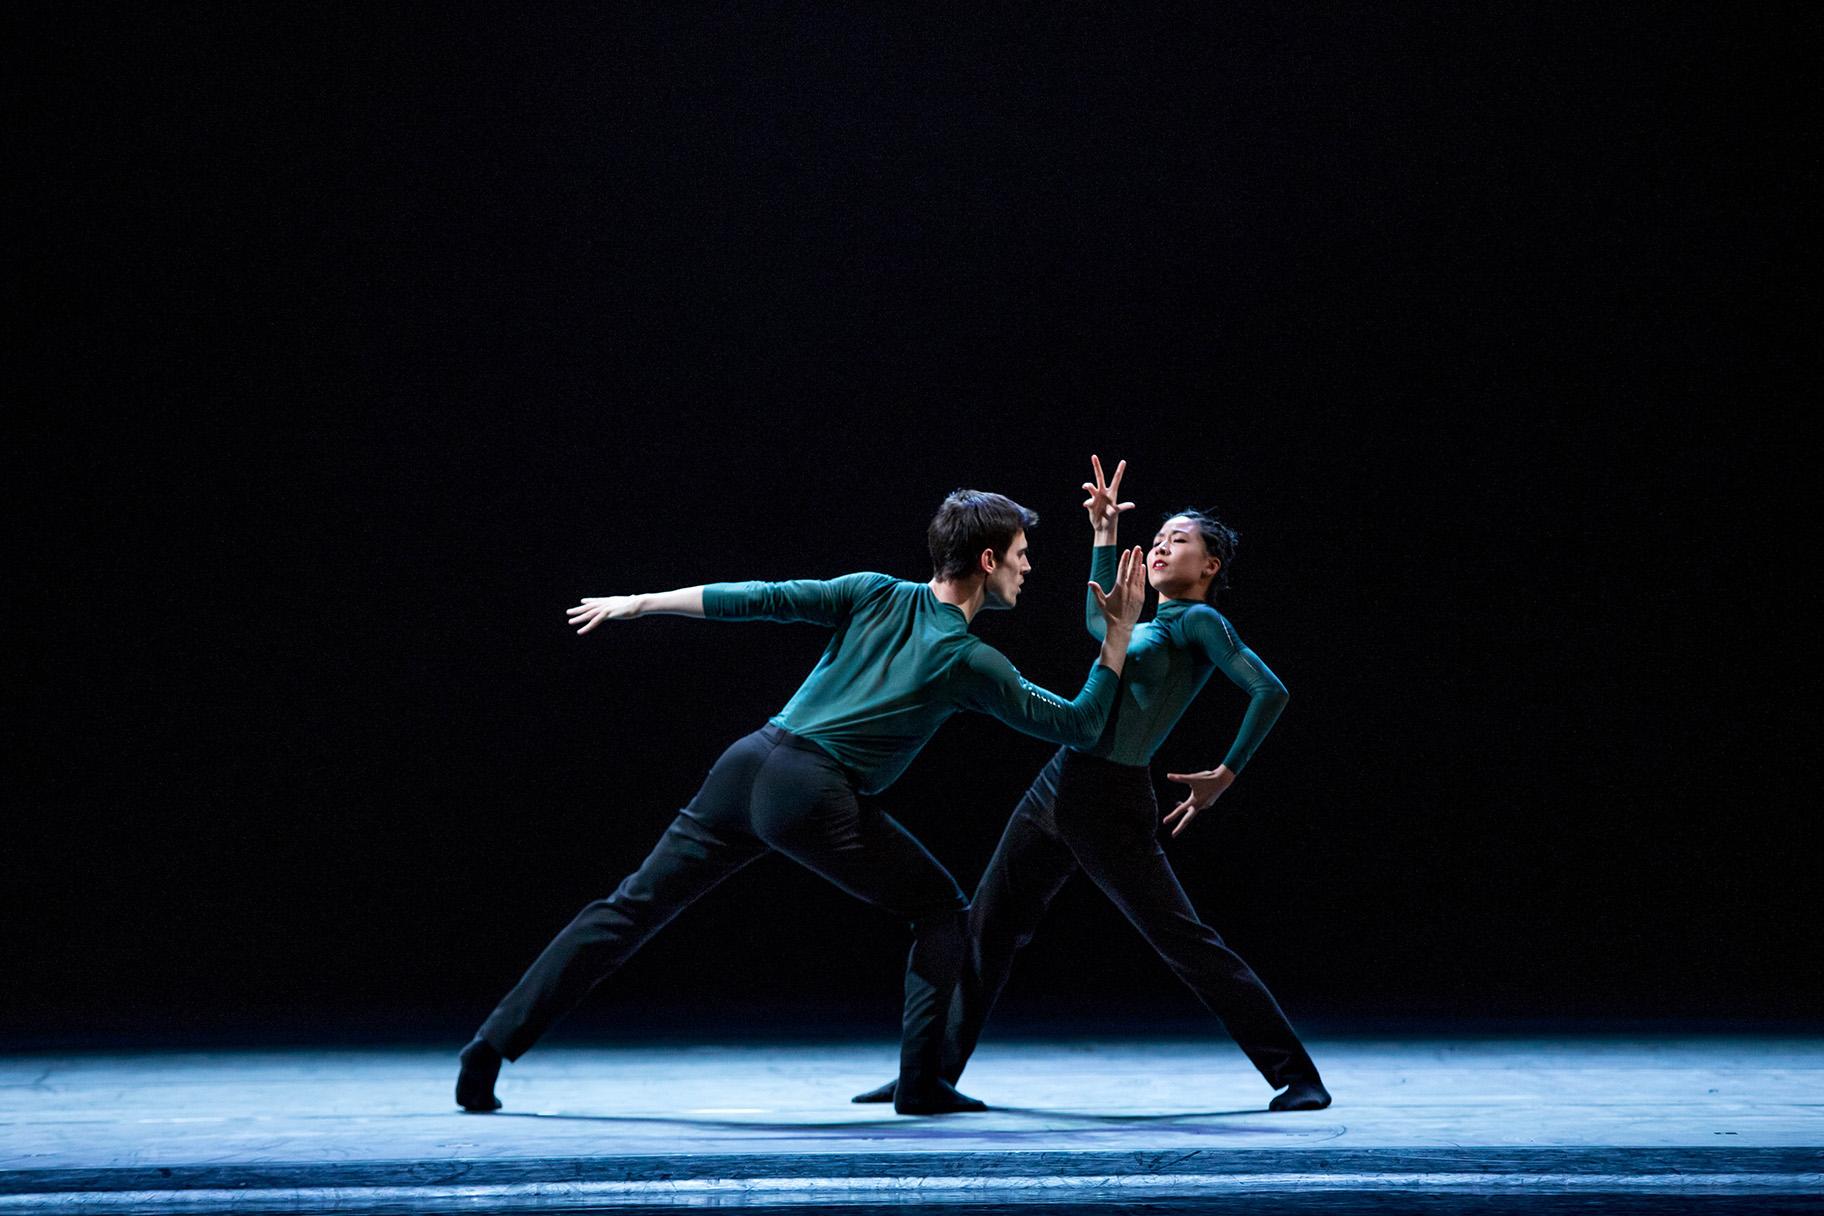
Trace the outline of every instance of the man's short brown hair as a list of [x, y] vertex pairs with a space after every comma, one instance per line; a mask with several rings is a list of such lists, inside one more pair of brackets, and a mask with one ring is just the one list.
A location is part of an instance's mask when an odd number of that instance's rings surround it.
[[942, 580], [955, 579], [975, 570], [979, 555], [990, 548], [998, 556], [1004, 555], [1019, 532], [1038, 524], [1038, 514], [999, 494], [959, 488], [948, 495], [932, 519], [928, 529], [928, 542], [935, 577]]

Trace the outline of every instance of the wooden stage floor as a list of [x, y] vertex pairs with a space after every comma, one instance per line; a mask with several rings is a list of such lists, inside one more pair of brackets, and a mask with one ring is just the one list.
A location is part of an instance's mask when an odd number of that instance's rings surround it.
[[917, 1120], [846, 1100], [891, 1074], [893, 1043], [582, 1047], [553, 1042], [503, 1071], [501, 1114], [463, 1115], [451, 1103], [456, 1047], [13, 1054], [0, 1063], [0, 1214], [20, 1210], [444, 1212], [670, 1209], [892, 1211], [914, 1202], [960, 1212], [1106, 1211], [1123, 1205], [1150, 1211], [1824, 1211], [1824, 1038], [1696, 1036], [1676, 1038], [1319, 1039], [1310, 1044], [1337, 1102], [1325, 1112], [1268, 1114], [1269, 1091], [1227, 1039], [988, 1042], [962, 1086], [994, 1107], [989, 1113]]

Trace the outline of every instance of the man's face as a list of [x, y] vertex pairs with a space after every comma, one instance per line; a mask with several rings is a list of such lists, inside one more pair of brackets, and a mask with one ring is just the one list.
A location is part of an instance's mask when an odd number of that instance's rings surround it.
[[986, 606], [1004, 608], [1011, 608], [1015, 605], [1026, 574], [1031, 570], [1025, 533], [1018, 531], [1006, 551], [987, 573], [985, 582]]

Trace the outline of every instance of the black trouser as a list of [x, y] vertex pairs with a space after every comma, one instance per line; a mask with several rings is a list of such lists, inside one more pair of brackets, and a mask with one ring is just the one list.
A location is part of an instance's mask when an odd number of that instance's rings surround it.
[[1317, 1069], [1269, 991], [1248, 964], [1199, 919], [1158, 842], [1158, 810], [1148, 769], [1119, 765], [1064, 748], [1041, 771], [1017, 806], [975, 895], [969, 915], [969, 957], [950, 1009], [944, 1053], [944, 1076], [953, 1082], [960, 1076], [1010, 972], [1015, 953], [1029, 942], [1048, 904], [1069, 877], [1080, 868], [1093, 880], [1177, 975], [1222, 1022], [1250, 1060], [1276, 1089], [1302, 1077], [1317, 1078]]
[[695, 798], [675, 819], [646, 860], [608, 898], [589, 904], [549, 945], [484, 1023], [479, 1035], [509, 1060], [516, 1059], [595, 985], [616, 971], [659, 929], [728, 876], [769, 851], [781, 853], [859, 898], [911, 922], [914, 934], [905, 987], [900, 1083], [921, 1086], [936, 1077], [944, 1018], [963, 963], [965, 897], [952, 877], [904, 827], [873, 805], [859, 803], [847, 772], [817, 746], [771, 724], [731, 745], [713, 767]]

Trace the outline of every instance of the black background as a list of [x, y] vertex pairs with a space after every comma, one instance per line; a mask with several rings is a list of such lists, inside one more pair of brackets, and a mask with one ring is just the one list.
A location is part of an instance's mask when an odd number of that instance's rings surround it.
[[[1074, 690], [1094, 652], [1079, 623], [1088, 533], [1077, 507], [1089, 452], [1129, 459], [1136, 540], [1169, 508], [1215, 504], [1245, 536], [1224, 610], [1293, 690], [1289, 711], [1240, 783], [1171, 850], [1191, 894], [1302, 1022], [1347, 1028], [1380, 1019], [1778, 1019], [1816, 1015], [1809, 658], [1798, 591], [1813, 556], [1798, 411], [1817, 329], [1800, 208], [1818, 164], [1798, 113], [1816, 15], [1799, 7], [1446, 5], [1401, 11], [1056, 6], [1004, 17], [930, 6], [597, 6], [578, 11], [298, 6], [16, 17], [9, 89], [17, 175], [7, 453], [14, 604], [8, 1028], [173, 1038], [283, 1025], [318, 1034], [476, 1022], [554, 930], [637, 862], [722, 748], [781, 706], [823, 645], [817, 629], [652, 619], [575, 638], [561, 615], [579, 596], [871, 568], [922, 579], [928, 514], [958, 484], [1002, 490], [1042, 513], [1022, 606], [976, 625], [1038, 683]], [[905, 928], [774, 859], [745, 873], [658, 938], [572, 1027], [857, 1024], [892, 1033]], [[1195, 1017], [1196, 1007], [1112, 910], [1080, 882], [1063, 896], [1008, 995], [1011, 1018]], [[1051, 749], [986, 720], [954, 719], [883, 802], [972, 885], [1016, 796]], [[1212, 685], [1159, 756], [1158, 772], [1217, 763], [1245, 703]]]

